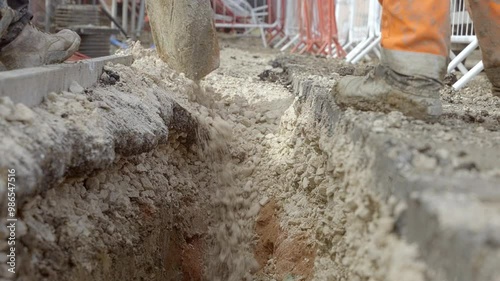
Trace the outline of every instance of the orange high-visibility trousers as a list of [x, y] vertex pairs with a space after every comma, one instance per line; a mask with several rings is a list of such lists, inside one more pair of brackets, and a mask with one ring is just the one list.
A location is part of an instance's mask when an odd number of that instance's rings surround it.
[[450, 41], [450, 0], [422, 0], [418, 1], [406, 0], [383, 0], [382, 27], [382, 46], [387, 49], [392, 50], [414, 52], [438, 55], [447, 57]]
[[[449, 53], [451, 32], [449, 15], [450, 0], [422, 0], [418, 1], [406, 0], [380, 0], [383, 6], [382, 23], [382, 47], [388, 50], [437, 55], [441, 57], [447, 57]], [[486, 68], [500, 67], [500, 0], [469, 0], [471, 14], [477, 35], [483, 55], [483, 61]]]

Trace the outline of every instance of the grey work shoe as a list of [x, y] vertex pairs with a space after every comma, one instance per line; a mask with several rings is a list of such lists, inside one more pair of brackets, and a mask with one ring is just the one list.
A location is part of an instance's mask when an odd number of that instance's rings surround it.
[[80, 39], [79, 35], [72, 31], [68, 30], [63, 30], [55, 34], [48, 34], [40, 31], [30, 24], [27, 24], [17, 38], [4, 47], [0, 52], [0, 61], [4, 64], [7, 69], [14, 69], [32, 67], [62, 62], [71, 56], [78, 50], [80, 43]]
[[440, 99], [439, 91], [442, 87], [441, 83], [433, 79], [407, 76], [395, 72], [385, 66], [379, 65], [364, 77], [348, 76], [341, 78], [334, 90], [333, 94], [338, 105], [350, 107], [360, 110], [369, 111], [378, 111], [382, 112], [399, 111], [406, 115], [419, 119], [432, 121], [438, 118], [442, 113], [442, 107]]

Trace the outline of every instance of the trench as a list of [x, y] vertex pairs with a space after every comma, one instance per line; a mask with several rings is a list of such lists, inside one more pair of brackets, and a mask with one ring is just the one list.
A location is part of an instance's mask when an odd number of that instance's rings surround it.
[[[372, 192], [371, 154], [363, 148], [363, 143], [350, 140], [343, 132], [350, 129], [349, 123], [342, 123], [329, 134], [333, 139], [325, 140], [312, 112], [282, 84], [259, 80], [258, 75], [266, 69], [271, 55], [257, 55], [235, 49], [228, 49], [223, 52], [223, 66], [198, 86], [180, 76], [151, 71], [151, 66], [159, 63], [156, 57], [137, 58], [134, 69], [116, 68], [117, 73], [132, 80], [138, 70], [162, 87], [173, 89], [175, 100], [194, 116], [201, 128], [196, 141], [189, 140], [185, 133], [171, 130], [167, 141], [149, 152], [129, 157], [118, 157], [113, 164], [81, 178], [66, 178], [62, 183], [31, 200], [22, 208], [23, 220], [30, 230], [23, 237], [21, 280], [222, 280], [424, 280], [428, 270], [418, 259], [418, 251], [394, 234], [395, 217], [400, 209], [396, 201], [387, 203]], [[161, 82], [165, 77], [175, 77], [174, 82]]]

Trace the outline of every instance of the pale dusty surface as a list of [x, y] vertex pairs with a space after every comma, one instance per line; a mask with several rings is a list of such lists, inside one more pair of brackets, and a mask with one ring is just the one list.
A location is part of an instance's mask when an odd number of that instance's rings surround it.
[[[201, 87], [170, 70], [157, 56], [148, 51], [135, 49], [136, 62], [130, 67], [113, 66], [112, 70], [119, 74], [122, 82], [114, 86], [102, 85], [93, 91], [116, 91], [151, 102], [151, 92], [167, 92], [198, 119], [208, 133], [199, 132], [199, 144], [189, 144], [182, 133], [171, 132], [167, 141], [150, 152], [130, 157], [120, 157], [111, 165], [82, 178], [68, 178], [61, 184], [30, 200], [22, 209], [25, 231], [18, 235], [23, 238], [23, 252], [23, 280], [202, 280], [389, 280], [426, 280], [434, 274], [419, 260], [418, 249], [400, 239], [394, 232], [395, 217], [406, 207], [393, 198], [387, 201], [380, 199], [371, 188], [375, 175], [369, 173], [371, 152], [358, 143], [351, 142], [343, 133], [349, 125], [342, 121], [335, 129], [333, 140], [321, 138], [312, 116], [283, 85], [259, 80], [258, 74], [271, 69], [268, 62], [275, 57], [271, 53], [224, 48], [222, 52], [221, 67], [202, 81]], [[498, 148], [498, 135], [495, 122], [489, 127], [462, 120], [461, 110], [453, 109], [463, 105], [463, 99], [475, 99], [467, 93], [462, 99], [446, 93], [445, 98], [458, 102], [445, 106], [450, 118], [438, 124], [428, 124], [408, 119], [396, 113], [386, 115], [346, 111], [346, 117], [373, 121], [373, 130], [388, 131], [416, 143], [430, 135], [444, 144], [445, 150], [414, 148], [417, 169], [435, 173], [461, 173], [490, 178], [498, 177], [496, 161], [463, 160], [462, 148], [453, 149], [457, 139], [471, 147]], [[59, 115], [70, 105], [73, 118], [85, 116], [92, 110], [78, 95], [66, 93], [32, 111], [16, 106], [17, 122], [30, 122], [39, 111], [52, 111]], [[488, 118], [498, 118], [498, 101], [482, 93], [488, 106]], [[484, 115], [474, 104], [471, 108], [472, 116]], [[461, 163], [475, 161], [477, 169]], [[263, 236], [270, 240], [262, 243], [268, 247], [259, 248]], [[338, 74], [327, 74], [325, 79], [338, 78]], [[14, 105], [0, 103], [10, 111]], [[259, 267], [259, 256], [265, 263]], [[445, 156], [449, 161], [437, 161]]]

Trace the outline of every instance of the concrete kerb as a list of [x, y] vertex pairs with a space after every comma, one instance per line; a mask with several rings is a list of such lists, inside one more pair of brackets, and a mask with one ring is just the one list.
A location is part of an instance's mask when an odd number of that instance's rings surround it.
[[103, 67], [108, 63], [118, 63], [126, 65], [131, 65], [133, 61], [132, 55], [114, 55], [110, 56], [80, 61], [75, 63], [51, 65], [41, 67], [21, 69], [17, 70], [0, 72], [0, 97], [8, 97], [15, 103], [22, 103], [30, 107], [35, 106], [41, 103], [48, 93], [65, 91], [69, 89], [70, 84], [74, 81], [78, 82], [83, 88], [94, 86], [99, 79], [103, 71]]
[[[498, 181], [480, 178], [448, 177], [417, 172], [411, 166], [411, 155], [403, 155], [409, 151], [406, 144], [388, 134], [374, 133], [369, 125], [358, 120], [348, 120], [353, 126], [347, 133], [353, 142], [362, 142], [375, 158], [372, 172], [375, 176], [374, 192], [387, 200], [392, 196], [406, 205], [406, 209], [398, 219], [394, 231], [407, 241], [418, 245], [422, 258], [435, 273], [442, 280], [499, 280], [500, 269], [497, 265], [500, 260], [500, 218], [497, 208], [489, 205], [485, 200], [499, 198]], [[347, 118], [334, 102], [330, 92], [334, 81], [323, 83], [308, 78], [303, 66], [284, 64], [294, 91], [301, 101], [301, 111], [312, 113], [323, 136], [327, 138], [341, 119]]]

